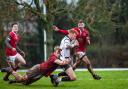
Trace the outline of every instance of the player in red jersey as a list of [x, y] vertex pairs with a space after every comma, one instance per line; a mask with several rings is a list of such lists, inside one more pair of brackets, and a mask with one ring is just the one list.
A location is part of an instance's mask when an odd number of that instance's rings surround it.
[[21, 83], [25, 85], [28, 85], [38, 80], [44, 76], [46, 77], [50, 76], [53, 71], [60, 65], [64, 65], [69, 64], [70, 60], [67, 60], [67, 59], [63, 61], [62, 62], [59, 58], [61, 49], [60, 50], [59, 46], [57, 46], [54, 48], [54, 52], [51, 54], [46, 62], [43, 62], [39, 64], [37, 64], [31, 68], [26, 72], [24, 76], [22, 76], [15, 71], [14, 70], [6, 69], [5, 68], [4, 72], [11, 72], [12, 74], [15, 78], [16, 79], [12, 81], [12, 80], [8, 83]]
[[[24, 58], [22, 57], [25, 56], [24, 52], [18, 48], [17, 43], [19, 42], [18, 29], [19, 31], [18, 27], [18, 23], [13, 23], [12, 25], [11, 32], [8, 33], [10, 34], [6, 37], [5, 44], [6, 45], [5, 52], [7, 59], [8, 60], [6, 60], [9, 65], [9, 66], [13, 68], [13, 70], [16, 70], [20, 67], [27, 64], [26, 63], [26, 62]], [[4, 77], [3, 79], [6, 81], [10, 80], [8, 78], [10, 74], [8, 72]]]
[[[89, 33], [87, 28], [85, 28], [85, 24], [80, 20], [78, 24], [78, 27], [75, 27], [71, 29], [74, 30], [77, 32], [77, 37], [76, 38], [78, 41], [79, 45], [77, 49], [76, 50], [76, 55], [78, 56], [78, 60], [74, 63], [73, 68], [74, 70], [81, 62], [85, 62], [84, 63], [86, 66], [89, 72], [90, 72], [94, 79], [99, 80], [102, 78], [96, 74], [93, 70], [91, 64], [91, 63], [86, 54], [87, 48], [86, 50], [87, 45], [91, 44], [90, 43], [90, 40]], [[57, 26], [53, 26], [53, 28], [54, 30], [64, 34], [67, 35], [68, 34], [68, 30], [59, 29]], [[60, 76], [66, 74], [64, 73], [60, 73]]]

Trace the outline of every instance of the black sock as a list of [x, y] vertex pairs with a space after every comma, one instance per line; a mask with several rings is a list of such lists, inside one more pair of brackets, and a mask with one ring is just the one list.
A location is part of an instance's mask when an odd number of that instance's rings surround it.
[[17, 71], [20, 67], [18, 65], [17, 67], [12, 70]]
[[73, 70], [77, 69], [75, 68], [77, 67], [73, 67]]
[[63, 81], [71, 81], [70, 77], [66, 76], [67, 77], [64, 77], [60, 80]]
[[61, 72], [57, 75], [60, 76], [69, 76], [65, 73], [67, 72]]

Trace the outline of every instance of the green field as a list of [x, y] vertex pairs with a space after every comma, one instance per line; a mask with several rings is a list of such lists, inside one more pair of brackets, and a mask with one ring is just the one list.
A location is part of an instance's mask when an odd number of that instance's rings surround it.
[[53, 87], [51, 83], [49, 78], [47, 78], [43, 77], [43, 78], [36, 82], [31, 85], [27, 86], [20, 84], [11, 84], [11, 85], [6, 82], [2, 80], [3, 73], [0, 73], [0, 89], [128, 89], [128, 71], [97, 71], [98, 74], [102, 76], [102, 80], [93, 80], [90, 74], [86, 71], [87, 72], [83, 71], [85, 72], [76, 72], [77, 78], [77, 80], [72, 82], [61, 82], [58, 87]]

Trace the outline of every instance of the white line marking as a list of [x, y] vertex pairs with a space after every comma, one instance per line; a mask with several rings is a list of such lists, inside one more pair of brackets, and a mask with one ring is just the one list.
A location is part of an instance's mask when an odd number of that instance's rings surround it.
[[[95, 71], [124, 71], [128, 70], [128, 68], [94, 68]], [[81, 68], [79, 69], [74, 70], [76, 71], [87, 71], [87, 69], [85, 68]], [[26, 72], [27, 70], [28, 69], [24, 70], [17, 70], [20, 72]], [[62, 69], [56, 69], [56, 71], [62, 71]]]

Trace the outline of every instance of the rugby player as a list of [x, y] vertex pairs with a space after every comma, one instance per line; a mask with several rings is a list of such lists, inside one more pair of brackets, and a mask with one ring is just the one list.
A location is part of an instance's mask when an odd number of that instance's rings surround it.
[[[26, 72], [23, 76], [17, 73], [16, 71], [5, 68], [7, 69], [4, 69], [4, 72], [10, 72], [15, 78], [15, 80], [10, 80], [9, 82], [10, 84], [15, 83], [21, 83], [25, 85], [27, 85], [31, 84], [36, 81], [43, 77], [43, 76], [47, 77], [50, 76], [53, 71], [57, 69], [56, 68], [60, 65], [64, 65], [69, 64], [70, 60], [64, 59], [66, 60], [60, 60], [59, 58], [61, 50], [59, 46], [57, 46], [54, 48], [54, 52], [51, 54], [46, 62], [41, 62], [43, 63], [37, 64], [35, 65]], [[53, 81], [56, 86], [57, 84], [56, 80], [53, 75], [52, 83]]]
[[[76, 50], [76, 54], [78, 58], [78, 60], [74, 63], [73, 68], [73, 69], [77, 69], [75, 68], [82, 62], [85, 64], [88, 70], [91, 74], [94, 79], [99, 80], [102, 78], [94, 72], [92, 67], [91, 64], [90, 60], [88, 58], [86, 53], [87, 49], [87, 45], [91, 44], [90, 43], [90, 41], [89, 32], [87, 28], [85, 28], [85, 25], [82, 20], [80, 20], [77, 27], [72, 28], [71, 30], [73, 30], [77, 32], [77, 34], [76, 38], [79, 44], [79, 45]], [[70, 33], [69, 32], [68, 30], [59, 29], [57, 26], [53, 26], [53, 30], [58, 31], [56, 32], [62, 33], [66, 35]], [[60, 75], [65, 75], [67, 74], [63, 72], [58, 75], [62, 76]]]
[[[64, 37], [61, 41], [60, 48], [62, 49], [60, 57], [60, 60], [67, 60], [65, 59], [70, 60], [72, 59], [70, 53], [71, 49], [74, 47], [79, 45], [77, 40], [76, 39], [76, 33], [77, 35], [76, 31], [72, 30], [69, 30], [69, 34]], [[58, 83], [59, 85], [59, 82], [64, 81], [75, 81], [76, 80], [76, 76], [72, 68], [71, 63], [67, 64], [60, 67], [63, 68], [65, 73], [66, 73], [67, 76], [62, 76], [64, 77], [60, 78], [56, 75], [53, 76], [53, 77], [56, 76], [59, 78], [56, 78], [56, 80]], [[52, 76], [50, 76], [51, 80], [52, 80]], [[75, 42], [72, 42], [73, 41]]]
[[[18, 27], [18, 23], [13, 23], [11, 27], [11, 32], [8, 33], [10, 34], [6, 37], [5, 42], [6, 47], [5, 50], [6, 57], [6, 61], [11, 68], [16, 71], [19, 67], [27, 65], [26, 64], [26, 62], [24, 58], [22, 57], [25, 57], [25, 53], [20, 49], [19, 48], [17, 45], [19, 41], [19, 37], [18, 32], [19, 31]], [[4, 77], [3, 76], [3, 80], [8, 81], [9, 79], [9, 77], [10, 73], [6, 73]]]

